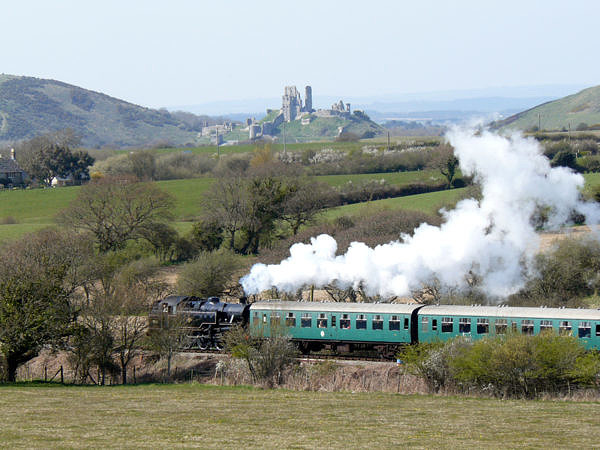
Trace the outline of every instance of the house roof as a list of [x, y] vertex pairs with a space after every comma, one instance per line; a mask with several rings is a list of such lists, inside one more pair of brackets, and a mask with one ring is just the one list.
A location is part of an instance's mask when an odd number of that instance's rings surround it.
[[18, 164], [16, 160], [11, 158], [4, 158], [0, 157], [0, 172], [4, 173], [9, 172], [24, 172]]

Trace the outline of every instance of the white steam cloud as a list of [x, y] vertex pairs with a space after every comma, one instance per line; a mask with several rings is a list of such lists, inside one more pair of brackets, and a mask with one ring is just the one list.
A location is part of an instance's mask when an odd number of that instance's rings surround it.
[[360, 242], [352, 242], [346, 254], [336, 256], [337, 243], [330, 235], [321, 235], [312, 239], [310, 244], [294, 244], [290, 249], [290, 257], [275, 265], [254, 264], [250, 273], [240, 280], [246, 294], [253, 294], [274, 287], [291, 293], [306, 285], [322, 286], [331, 282], [343, 288], [362, 286], [368, 295], [405, 296], [436, 279], [444, 286], [464, 288], [468, 277], [475, 275], [481, 278], [483, 291], [492, 296], [503, 297], [517, 291], [523, 284], [524, 272], [539, 246], [539, 238], [530, 220], [537, 206], [547, 206], [549, 213], [547, 228], [555, 228], [568, 222], [572, 212], [577, 211], [585, 215], [588, 224], [597, 225], [600, 219], [600, 209], [594, 204], [580, 201], [580, 190], [584, 183], [582, 176], [562, 167], [551, 168], [537, 141], [517, 135], [505, 137], [485, 131], [477, 134], [470, 130], [455, 129], [446, 136], [454, 148], [464, 175], [473, 175], [482, 187], [482, 200], [468, 199], [460, 201], [452, 211], [443, 211], [444, 223], [439, 227], [422, 224], [414, 230], [413, 236], [403, 235], [401, 240], [371, 248]]

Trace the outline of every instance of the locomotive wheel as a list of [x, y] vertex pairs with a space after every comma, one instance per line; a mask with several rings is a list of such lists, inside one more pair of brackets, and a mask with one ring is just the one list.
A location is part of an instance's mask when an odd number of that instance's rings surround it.
[[199, 338], [198, 343], [198, 348], [201, 350], [207, 350], [210, 346], [210, 345], [209, 341], [205, 338]]

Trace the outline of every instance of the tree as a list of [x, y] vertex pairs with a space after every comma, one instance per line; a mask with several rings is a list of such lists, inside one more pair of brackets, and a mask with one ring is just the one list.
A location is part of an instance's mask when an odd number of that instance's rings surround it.
[[293, 235], [297, 235], [298, 229], [303, 225], [311, 223], [318, 213], [332, 204], [334, 195], [329, 185], [306, 178], [296, 178], [290, 180], [286, 183], [288, 192], [283, 207], [283, 212], [282, 219], [290, 225]]
[[149, 344], [152, 349], [157, 352], [160, 357], [166, 358], [167, 362], [167, 376], [171, 377], [171, 365], [172, 359], [176, 352], [185, 346], [187, 338], [187, 331], [185, 328], [186, 322], [183, 316], [170, 316], [166, 313], [160, 329], [153, 331], [149, 338]]
[[171, 209], [173, 205], [172, 197], [151, 183], [139, 183], [130, 178], [118, 178], [106, 177], [89, 183], [82, 188], [78, 196], [67, 209], [59, 214], [59, 221], [76, 229], [91, 233], [94, 237], [99, 250], [103, 252], [122, 249], [129, 240], [136, 240], [144, 237], [144, 232], [150, 230], [157, 223], [163, 223], [172, 217]]
[[151, 181], [155, 179], [156, 173], [156, 159], [153, 153], [149, 151], [136, 151], [130, 153], [128, 157], [131, 164], [133, 175], [140, 180]]
[[243, 254], [257, 254], [260, 244], [261, 238], [268, 238], [274, 230], [276, 221], [283, 216], [284, 204], [288, 196], [288, 192], [285, 185], [281, 179], [273, 176], [255, 177], [247, 180], [244, 192], [246, 196], [246, 212], [244, 220], [242, 224], [242, 230], [244, 234], [244, 241], [239, 251]]
[[[150, 260], [136, 260], [120, 266], [108, 263], [106, 255], [100, 255], [98, 274], [101, 280], [93, 288], [92, 300], [87, 304], [82, 306], [80, 325], [82, 329], [74, 336], [71, 348], [73, 363], [83, 369], [95, 364], [99, 369], [101, 374], [99, 383], [104, 385], [107, 372], [116, 372], [120, 370], [122, 383], [127, 384], [127, 369], [131, 361], [139, 351], [145, 337], [147, 318], [145, 314], [150, 304], [165, 296], [166, 292], [166, 284], [155, 277], [158, 266]], [[85, 380], [85, 372], [79, 377]]]
[[575, 153], [569, 150], [565, 151], [559, 151], [553, 158], [551, 162], [551, 167], [558, 167], [556, 166], [567, 167], [576, 170], [577, 168], [577, 162]]
[[178, 290], [187, 295], [193, 295], [201, 297], [219, 296], [227, 291], [232, 289], [231, 282], [232, 276], [239, 268], [239, 258], [232, 251], [221, 251], [217, 252], [202, 252], [191, 262], [185, 264], [181, 272], [178, 282]]
[[228, 176], [219, 178], [211, 187], [205, 195], [202, 201], [202, 209], [206, 211], [205, 218], [205, 222], [219, 224], [229, 237], [229, 249], [235, 249], [235, 242], [236, 234], [241, 228], [247, 216], [247, 200], [245, 190], [245, 179], [239, 176]]
[[20, 163], [29, 176], [40, 181], [49, 186], [55, 176], [66, 178], [70, 175], [76, 184], [89, 177], [89, 167], [94, 164], [94, 159], [86, 152], [81, 150], [73, 152], [71, 146], [78, 145], [79, 140], [72, 131], [67, 129], [59, 132], [48, 134], [34, 138], [21, 144], [17, 148], [17, 154]]
[[72, 252], [79, 248], [77, 240], [65, 234], [49, 230], [44, 230], [3, 247], [0, 252], [0, 351], [6, 360], [8, 381], [14, 381], [18, 366], [35, 357], [44, 345], [60, 345], [71, 332], [77, 313], [72, 303], [72, 296], [78, 283], [73, 266], [78, 257]]
[[441, 145], [434, 153], [429, 165], [433, 168], [438, 169], [442, 175], [446, 178], [447, 188], [451, 188], [454, 179], [459, 166], [459, 161], [454, 154], [454, 151], [452, 147], [448, 145]]

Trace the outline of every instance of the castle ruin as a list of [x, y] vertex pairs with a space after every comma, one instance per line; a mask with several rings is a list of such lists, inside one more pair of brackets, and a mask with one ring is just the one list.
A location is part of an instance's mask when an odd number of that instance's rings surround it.
[[[279, 125], [284, 122], [291, 122], [295, 120], [301, 120], [301, 125], [310, 125], [312, 117], [338, 117], [349, 118], [351, 112], [350, 103], [345, 104], [342, 100], [332, 105], [330, 109], [319, 109], [315, 111], [313, 107], [311, 86], [305, 86], [305, 99], [304, 103], [296, 86], [285, 86], [282, 98], [282, 106], [279, 113], [273, 120], [264, 122], [260, 125], [253, 119], [247, 119], [246, 123], [249, 136], [251, 140], [259, 138], [263, 136], [271, 136], [276, 130]], [[267, 110], [269, 113], [273, 110]]]

